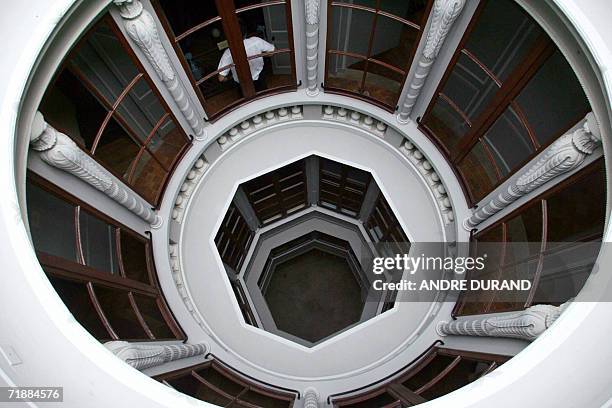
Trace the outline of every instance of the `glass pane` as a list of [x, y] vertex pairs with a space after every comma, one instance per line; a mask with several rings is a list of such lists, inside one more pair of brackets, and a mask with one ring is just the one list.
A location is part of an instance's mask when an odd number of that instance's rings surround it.
[[105, 328], [96, 311], [90, 298], [85, 284], [54, 277], [48, 276], [49, 280], [64, 303], [77, 321], [94, 337], [99, 340], [106, 339], [110, 339], [110, 336]]
[[[198, 81], [220, 68], [220, 62], [226, 50], [229, 54], [229, 45], [222, 26], [221, 21], [216, 21], [200, 29], [179, 42], [179, 44], [184, 54], [186, 60], [195, 80]], [[222, 65], [227, 65], [232, 62], [228, 54], [229, 60]]]
[[467, 133], [470, 128], [468, 124], [456, 109], [444, 98], [438, 97], [430, 114], [425, 117], [424, 123], [433, 133], [440, 142], [449, 152], [454, 150], [462, 137]]
[[508, 174], [516, 167], [524, 162], [534, 151], [533, 145], [526, 129], [516, 113], [510, 106], [503, 113], [486, 133], [484, 138], [500, 171], [503, 176]]
[[87, 150], [91, 149], [97, 134], [108, 112], [84, 85], [68, 69], [64, 69], [51, 87], [49, 87], [41, 103], [40, 109], [48, 123], [58, 130], [70, 137]]
[[[501, 222], [487, 231], [476, 234], [474, 240], [476, 245], [470, 248], [473, 252], [474, 257], [487, 255], [487, 260], [482, 274], [492, 273], [498, 269], [502, 262], [502, 256], [503, 254], [502, 247], [504, 240], [504, 228]], [[481, 273], [473, 273], [474, 277], [476, 275], [481, 275]]]
[[522, 108], [530, 125], [533, 129], [538, 142], [543, 145], [548, 143], [567, 129], [577, 123], [590, 109], [589, 103], [581, 86], [572, 69], [560, 52], [556, 51], [539, 70], [518, 96], [517, 101]]
[[458, 389], [474, 381], [484, 374], [489, 367], [489, 363], [462, 358], [456, 366], [445, 376], [439, 381], [434, 384], [420, 395], [427, 400], [431, 400], [440, 397]]
[[137, 294], [133, 294], [134, 298], [138, 308], [144, 320], [156, 339], [174, 339], [176, 337], [168, 326], [160, 311], [155, 298]]
[[235, 397], [239, 395], [243, 391], [245, 387], [211, 367], [207, 367], [196, 371], [199, 375], [211, 384], [216, 387], [228, 394]]
[[204, 22], [218, 15], [215, 0], [201, 0], [197, 1], [189, 0], [158, 0], [157, 2], [161, 7], [176, 37], [177, 36], [199, 24]]
[[161, 104], [157, 96], [151, 89], [145, 79], [141, 78], [128, 93], [120, 104], [117, 110], [121, 116], [139, 140], [143, 143], [166, 112], [165, 108]]
[[376, 63], [370, 62], [368, 65], [368, 70], [365, 81], [363, 95], [373, 98], [391, 107], [395, 107], [400, 93], [403, 82], [403, 75], [397, 72]]
[[121, 230], [120, 236], [121, 248], [121, 254], [123, 269], [127, 278], [134, 279], [149, 284], [148, 268], [147, 261], [147, 251], [145, 242], [135, 237], [131, 234]]
[[419, 370], [417, 375], [413, 375], [402, 383], [406, 387], [411, 390], [416, 390], [429, 382], [444, 371], [453, 361], [455, 357], [437, 354], [426, 366]]
[[100, 22], [89, 31], [84, 39], [78, 44], [76, 49], [70, 57], [70, 61], [76, 69], [80, 71], [87, 80], [113, 105], [119, 95], [138, 73], [138, 69], [127, 52], [123, 47], [120, 41], [106, 22]]
[[231, 73], [228, 68], [226, 77], [215, 75], [207, 80], [199, 84], [199, 88], [205, 99], [205, 105], [206, 111], [209, 116], [213, 116], [225, 108], [237, 103], [243, 99], [242, 91], [239, 83], [235, 80], [233, 78], [234, 69], [232, 64]]
[[539, 304], [553, 304], [558, 305], [563, 303], [576, 296], [581, 290], [591, 273], [595, 261], [599, 252], [599, 245], [595, 245], [591, 243], [585, 244], [575, 244], [553, 253], [545, 254], [544, 259], [543, 266], [537, 289], [534, 298], [534, 303]]
[[499, 89], [496, 83], [488, 76], [486, 72], [466, 55], [461, 54], [443, 89], [443, 93], [456, 103], [457, 107], [463, 111], [470, 120], [474, 121], [487, 106]]
[[94, 285], [94, 291], [101, 307], [112, 328], [120, 339], [149, 339], [139, 321], [129, 301], [128, 293], [121, 290], [103, 287]]
[[[278, 48], [290, 48], [291, 46], [288, 41], [287, 34], [286, 6], [285, 4], [276, 5], [256, 8], [238, 13], [238, 18], [243, 38], [257, 37], [275, 45]], [[249, 54], [247, 49], [247, 55], [254, 55], [260, 52]]]
[[118, 272], [118, 266], [116, 250], [115, 228], [107, 223], [81, 209], [79, 218], [80, 224], [80, 233], [81, 243], [85, 264], [98, 270], [115, 274]]
[[171, 167], [177, 157], [188, 142], [183, 132], [176, 125], [173, 119], [168, 117], [153, 135], [148, 145], [149, 148], [162, 164], [167, 167]]
[[128, 169], [139, 151], [139, 147], [128, 134], [120, 124], [116, 120], [114, 116], [109, 121], [101, 137], [98, 145], [93, 153], [94, 157], [103, 163], [113, 171], [121, 178], [126, 178]]
[[364, 73], [365, 64], [364, 60], [359, 59], [343, 55], [333, 54], [328, 54], [328, 68], [327, 66], [328, 76], [326, 86], [334, 88], [343, 89], [352, 92], [359, 93]]
[[140, 157], [130, 178], [130, 183], [149, 203], [156, 203], [158, 194], [163, 187], [167, 173], [159, 163], [145, 150]]
[[418, 37], [419, 31], [394, 19], [378, 15], [370, 57], [386, 63], [405, 71], [409, 70], [409, 64], [412, 57], [413, 47]]
[[36, 250], [63, 258], [77, 262], [76, 245], [75, 218], [75, 208], [74, 206], [47, 192], [29, 181], [26, 183], [26, 192], [28, 215], [28, 220], [34, 246]]
[[428, 2], [427, 0], [380, 0], [380, 9], [391, 14], [395, 15], [417, 24], [421, 24]]
[[557, 242], [572, 242], [582, 240], [598, 240], [602, 238], [605, 220], [606, 190], [605, 170], [602, 164], [596, 164], [597, 168], [594, 172], [575, 182], [546, 199], [547, 205], [548, 232], [547, 241], [552, 243]]
[[513, 0], [496, 0], [487, 2], [474, 29], [469, 36], [465, 48], [470, 51], [503, 82], [513, 70], [522, 63], [527, 54], [534, 45], [536, 40], [543, 32], [537, 23]]
[[189, 374], [183, 376], [166, 380], [172, 387], [181, 392], [188, 395], [203, 401], [205, 401], [218, 406], [224, 407], [229, 405], [233, 401], [213, 390]]
[[368, 47], [375, 14], [367, 11], [336, 6], [332, 8], [332, 19], [331, 32], [327, 48], [337, 50], [359, 54], [366, 56], [368, 51]]
[[264, 68], [260, 75], [258, 80], [254, 81], [256, 91], [260, 91], [289, 86], [296, 86], [291, 74], [292, 65], [291, 54], [289, 51], [284, 53], [274, 54], [273, 56], [264, 58], [265, 63]]
[[[525, 309], [528, 298], [530, 292], [526, 290], [525, 291], [517, 290], [503, 290], [494, 292], [493, 301], [487, 313], [492, 313], [512, 311], [516, 311]], [[537, 268], [537, 261], [526, 262], [503, 269], [499, 279], [504, 280], [528, 280], [532, 282]]]
[[509, 264], [521, 260], [539, 253], [541, 249], [542, 231], [543, 216], [541, 206], [541, 202], [538, 200], [532, 205], [525, 209], [518, 215], [506, 222], [508, 244], [506, 247], [505, 264]]
[[273, 408], [286, 408], [293, 405], [288, 401], [276, 398], [270, 396], [255, 392], [254, 390], [249, 390], [239, 397], [240, 401], [241, 400], [260, 407]]
[[485, 197], [493, 188], [498, 179], [495, 167], [489, 158], [482, 144], [479, 141], [472, 149], [464, 159], [460, 163], [458, 167], [475, 202]]

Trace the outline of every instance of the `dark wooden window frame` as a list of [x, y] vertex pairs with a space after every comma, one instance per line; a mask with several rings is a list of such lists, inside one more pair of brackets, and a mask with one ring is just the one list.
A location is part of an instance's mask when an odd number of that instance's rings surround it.
[[[480, 3], [469, 24], [422, 118], [417, 119], [419, 129], [429, 137], [439, 148], [460, 180], [460, 184], [470, 206], [474, 206], [480, 200], [475, 197], [467, 184], [466, 178], [461, 170], [459, 165], [477, 143], [481, 144], [497, 176], [497, 182], [492, 185], [491, 192], [512, 176], [546, 148], [575, 125], [588, 111], [576, 117], [568, 127], [560, 128], [546, 144], [540, 144], [535, 137], [535, 132], [515, 99], [556, 50], [556, 46], [546, 34], [541, 35], [521, 63], [511, 72], [503, 83], [492, 71], [473, 54], [465, 48], [472, 32], [479, 22], [479, 18], [487, 3], [494, 0], [485, 0]], [[468, 58], [482, 69], [485, 74], [498, 86], [495, 96], [490, 100], [487, 107], [473, 121], [449, 98], [442, 91], [458, 61], [462, 55]], [[483, 139], [487, 132], [510, 106], [515, 111], [521, 124], [525, 127], [534, 151], [521, 162], [513, 167], [504, 177], [489, 148]], [[425, 123], [431, 113], [439, 97], [444, 100], [465, 120], [470, 129], [461, 139], [457, 148], [451, 153], [445, 145]]]
[[[232, 0], [215, 0], [216, 7], [219, 15], [203, 22], [177, 35], [174, 32], [158, 0], [152, 0], [153, 6], [183, 68], [208, 117], [208, 122], [213, 122], [228, 113], [254, 100], [267, 96], [296, 90], [298, 85], [296, 77], [293, 29], [291, 14], [291, 0], [269, 0], [236, 9]], [[276, 5], [285, 5], [285, 15], [287, 27], [289, 47], [248, 57], [244, 48], [242, 36], [237, 18], [238, 13]], [[196, 81], [180, 46], [179, 42], [188, 36], [220, 20], [232, 54], [233, 64], [227, 65], [208, 74]], [[294, 85], [271, 88], [256, 92], [250, 72], [249, 60], [261, 57], [269, 57], [284, 53], [289, 54], [291, 65], [291, 77]], [[216, 112], [209, 114], [206, 99], [200, 89], [199, 85], [231, 67], [235, 67], [242, 91], [243, 97]]]
[[[395, 247], [396, 253], [406, 253], [407, 251], [404, 244], [408, 244], [409, 240], [385, 197], [381, 192], [378, 197], [377, 202], [372, 212], [364, 224], [367, 232], [373, 242], [378, 243], [390, 244], [391, 243], [397, 244]], [[375, 226], [379, 226], [383, 235], [381, 239], [379, 239], [370, 233], [370, 229]], [[394, 232], [401, 235], [401, 241], [396, 241], [392, 236]], [[383, 222], [382, 223], [378, 222], [380, 217]]]
[[[319, 196], [318, 205], [322, 207], [349, 217], [358, 218], [370, 183], [376, 183], [369, 172], [362, 170], [334, 160], [327, 159], [319, 157]], [[368, 179], [364, 182], [358, 179], [349, 177], [349, 170], [355, 170], [363, 174]], [[325, 162], [331, 162], [340, 166], [340, 172], [336, 173], [329, 170], [325, 169]], [[351, 202], [358, 205], [357, 207], [350, 207], [346, 204]], [[357, 196], [359, 201], [355, 201], [355, 197], [349, 197], [350, 194]], [[354, 212], [356, 215], [350, 215], [346, 211]], [[338, 182], [338, 187], [333, 186], [334, 182]], [[323, 201], [330, 203], [323, 205]], [[336, 200], [331, 200], [333, 195]]]
[[[242, 186], [251, 206], [258, 218], [264, 226], [269, 225], [297, 212], [304, 209], [308, 206], [308, 193], [306, 163], [306, 159], [302, 159], [283, 166], [257, 177], [242, 184]], [[274, 190], [270, 194], [259, 199], [254, 197], [267, 190]], [[267, 217], [267, 212], [271, 209], [275, 212]], [[291, 182], [294, 184], [287, 187], [286, 182]]]
[[[135, 169], [145, 150], [151, 157], [166, 173], [162, 185], [158, 190], [154, 202], [149, 203], [157, 209], [168, 182], [177, 164], [192, 144], [192, 139], [185, 134], [183, 129], [163, 97], [113, 19], [110, 15], [106, 14], [93, 25], [78, 41], [70, 51], [56, 72], [48, 88], [53, 86], [64, 69], [68, 70], [92, 95], [103, 109], [107, 111], [105, 118], [99, 128], [93, 141], [91, 151], [78, 140], [73, 139], [82, 149], [88, 155], [112, 174], [132, 188], [142, 196], [138, 188], [132, 184]], [[117, 97], [116, 101], [112, 103], [83, 75], [75, 65], [70, 63], [70, 57], [77, 52], [86, 39], [93, 34], [95, 28], [98, 23], [103, 23], [108, 26], [119, 41], [121, 46], [135, 66], [138, 73]], [[143, 142], [137, 136], [122, 116], [118, 109], [124, 99], [140, 80], [144, 80], [155, 95], [161, 106], [165, 109], [165, 113], [154, 126]], [[96, 149], [107, 125], [112, 119], [116, 120], [133, 142], [138, 146], [139, 150], [127, 171], [129, 179], [125, 180], [122, 176], [95, 157]], [[164, 165], [150, 149], [148, 145], [158, 130], [168, 119], [172, 120], [185, 139], [185, 145], [168, 166]], [[58, 131], [65, 132], [61, 127], [51, 123]], [[67, 131], [66, 136], [71, 136]]]
[[[88, 291], [89, 298], [102, 324], [109, 335], [108, 340], [120, 340], [112, 327], [95, 295], [94, 284], [113, 289], [117, 289], [127, 293], [132, 308], [138, 320], [149, 339], [120, 339], [123, 340], [148, 341], [156, 341], [155, 337], [145, 321], [136, 303], [133, 294], [142, 295], [153, 298], [168, 328], [178, 340], [186, 339], [185, 334], [173, 315], [165, 300], [160, 288], [155, 269], [150, 239], [145, 238], [139, 234], [38, 175], [29, 171], [27, 177], [30, 182], [57, 198], [74, 206], [75, 238], [77, 261], [73, 261], [39, 251], [35, 252], [44, 270], [49, 276], [74, 282], [85, 284]], [[115, 255], [119, 265], [118, 275], [96, 269], [85, 264], [83, 254], [79, 224], [79, 214], [82, 209], [115, 229]], [[120, 234], [123, 232], [145, 244], [147, 269], [149, 284], [127, 277], [122, 260]]]
[[[422, 21], [418, 24], [380, 9], [380, 0], [377, 0], [376, 7], [371, 7], [340, 1], [329, 0], [327, 3], [327, 27], [333, 27], [333, 7], [341, 7], [369, 12], [374, 14], [368, 45], [368, 55], [364, 55], [351, 52], [329, 49], [331, 30], [328, 29], [327, 36], [327, 43], [325, 55], [325, 64], [326, 68], [324, 76], [324, 82], [323, 86], [326, 92], [353, 97], [373, 104], [392, 113], [397, 110], [397, 99], [394, 106], [387, 105], [383, 102], [358, 92], [354, 92], [340, 88], [336, 88], [329, 86], [329, 56], [333, 54], [336, 55], [342, 55], [359, 59], [364, 62], [364, 69], [360, 86], [360, 90], [363, 89], [368, 71], [368, 65], [371, 63], [376, 64], [399, 74], [402, 76], [398, 98], [400, 97], [419, 45], [422, 38], [424, 28], [428, 20], [433, 3], [433, 0], [429, 0], [424, 12]], [[374, 58], [370, 55], [372, 50], [378, 15], [390, 18], [418, 30], [418, 34], [409, 56], [409, 60], [405, 69], [401, 69], [389, 64]]]
[[[411, 364], [381, 384], [360, 393], [351, 393], [354, 395], [331, 397], [332, 406], [338, 408], [360, 403], [386, 393], [398, 400], [383, 407], [386, 408], [412, 406], [427, 402], [421, 395], [442, 380], [463, 360], [470, 360], [488, 363], [488, 368], [482, 373], [481, 377], [489, 373], [507, 361], [511, 356], [451, 349], [433, 345], [416, 362]], [[449, 365], [425, 384], [415, 390], [411, 390], [402, 384], [406, 380], [419, 375], [420, 371], [424, 368], [439, 355], [453, 358]]]
[[[223, 262], [230, 266], [238, 273], [246, 257], [247, 252], [255, 234], [251, 229], [241, 213], [234, 203], [231, 203], [224, 217], [215, 237], [215, 244]], [[229, 249], [230, 253], [226, 253], [226, 249]], [[232, 225], [229, 225], [231, 221]]]
[[[505, 264], [505, 248], [502, 252], [500, 264], [497, 268], [497, 279], [501, 279], [503, 270], [518, 265], [537, 262], [537, 266], [533, 278], [532, 287], [522, 308], [527, 308], [532, 306], [542, 272], [544, 260], [546, 256], [563, 250], [572, 244], [557, 246], [553, 249], [548, 248], [547, 234], [548, 230], [548, 216], [547, 199], [562, 190], [586, 178], [593, 173], [601, 170], [604, 163], [602, 157], [575, 174], [571, 176], [544, 192], [530, 200], [481, 231], [475, 230], [471, 233], [470, 244], [477, 244], [479, 237], [491, 231], [501, 225], [502, 229], [502, 239], [504, 244], [508, 242], [507, 222], [520, 215], [531, 208], [537, 206], [541, 206], [542, 224], [540, 252]], [[464, 297], [466, 292], [461, 292], [451, 314], [453, 318], [464, 315], [461, 310], [466, 301]], [[492, 313], [490, 310], [494, 300], [494, 293], [491, 293], [484, 311], [480, 314]], [[579, 242], [590, 242], [603, 237], [598, 236], [585, 236]]]
[[[253, 391], [260, 394], [281, 400], [286, 401], [288, 408], [292, 407], [294, 401], [300, 394], [296, 391], [276, 388], [269, 385], [258, 382], [237, 372], [212, 355], [213, 359], [204, 363], [155, 376], [154, 379], [168, 386], [173, 387], [166, 381], [186, 376], [190, 376], [209, 389], [231, 401], [227, 406], [242, 406], [254, 408], [260, 407], [239, 398], [248, 391]], [[209, 368], [244, 388], [237, 396], [231, 395], [220, 389], [208, 381], [196, 372], [199, 370]]]

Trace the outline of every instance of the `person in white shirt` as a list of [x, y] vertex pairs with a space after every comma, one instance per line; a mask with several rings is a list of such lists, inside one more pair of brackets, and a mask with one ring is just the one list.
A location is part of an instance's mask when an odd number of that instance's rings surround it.
[[[271, 52], [275, 50], [275, 46], [260, 38], [255, 36], [247, 37], [243, 40], [247, 58], [253, 56], [266, 52]], [[256, 91], [260, 91], [266, 89], [264, 69], [264, 61], [263, 57], [258, 57], [249, 60], [250, 73], [254, 83]], [[229, 80], [229, 72], [231, 71], [232, 77], [235, 82], [240, 83], [235, 69], [232, 65], [231, 69], [226, 69], [218, 73], [218, 81], [223, 82]], [[223, 54], [218, 65], [218, 70], [233, 63], [232, 56], [229, 47]]]

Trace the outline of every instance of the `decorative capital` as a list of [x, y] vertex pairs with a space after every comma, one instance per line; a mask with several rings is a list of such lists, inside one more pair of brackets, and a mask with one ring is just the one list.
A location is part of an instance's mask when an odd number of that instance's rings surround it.
[[456, 19], [462, 11], [465, 4], [465, 0], [436, 0], [433, 7], [430, 27], [427, 36], [425, 48], [422, 55], [429, 60], [434, 60], [437, 56], [446, 37]]
[[140, 344], [135, 344], [124, 341], [111, 341], [104, 344], [107, 349], [131, 366], [139, 370], [161, 365], [168, 362], [176, 360], [205, 354], [209, 348], [205, 343], [193, 344], [183, 344], [161, 345], [153, 343], [148, 345]]
[[582, 126], [571, 133], [566, 134], [562, 136], [549, 147], [541, 158], [522, 176], [517, 180], [516, 185], [519, 191], [526, 193], [531, 191], [558, 175], [572, 170], [580, 166], [588, 155], [592, 154], [601, 142], [601, 136], [597, 123], [593, 114], [589, 113], [585, 118]]
[[587, 115], [581, 128], [575, 131], [572, 135], [572, 141], [576, 149], [583, 153], [588, 155], [593, 153], [593, 151], [601, 144], [601, 134], [599, 126], [594, 115], [591, 111]]
[[33, 149], [40, 152], [46, 151], [53, 148], [57, 142], [57, 133], [54, 128], [53, 128], [46, 123], [42, 114], [38, 110], [35, 114], [31, 128], [30, 139], [30, 144]]
[[140, 16], [144, 8], [142, 4], [139, 0], [114, 0], [114, 4], [119, 7], [120, 15], [125, 19], [132, 19], [136, 18]]
[[312, 25], [319, 24], [320, 12], [320, 0], [305, 0], [305, 13], [306, 23]]

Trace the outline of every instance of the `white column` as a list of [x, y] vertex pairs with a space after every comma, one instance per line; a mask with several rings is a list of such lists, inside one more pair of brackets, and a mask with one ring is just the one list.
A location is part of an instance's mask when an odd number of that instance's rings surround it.
[[408, 91], [400, 108], [397, 118], [398, 122], [404, 124], [409, 122], [409, 116], [420, 94], [421, 90], [438, 55], [446, 37], [456, 19], [462, 11], [465, 4], [465, 0], [435, 0], [431, 13], [431, 23], [426, 38], [426, 44], [420, 56], [413, 76], [409, 85]]
[[118, 357], [134, 368], [140, 370], [161, 365], [168, 362], [195, 356], [206, 354], [208, 349], [207, 345], [203, 343], [199, 344], [185, 344], [163, 345], [157, 345], [153, 343], [145, 345], [143, 344], [134, 344], [123, 341], [111, 341], [104, 344], [106, 348], [112, 352]]
[[315, 96], [319, 94], [318, 68], [319, 40], [320, 3], [320, 0], [305, 0], [306, 40], [306, 62], [307, 84], [306, 93], [310, 96]]
[[520, 198], [553, 179], [579, 167], [584, 161], [601, 143], [601, 132], [592, 111], [586, 115], [578, 129], [562, 136], [535, 159], [535, 163], [526, 165], [519, 177], [508, 180], [501, 189], [501, 193], [486, 201], [468, 218], [464, 220], [463, 225], [466, 230], [470, 230], [482, 222]]
[[43, 161], [51, 166], [65, 171], [79, 178], [120, 204], [142, 219], [151, 224], [151, 228], [159, 228], [163, 220], [154, 212], [146, 201], [126, 186], [106, 169], [95, 161], [86, 153], [69, 137], [59, 132], [48, 124], [41, 113], [36, 112], [32, 126], [30, 145], [33, 150], [40, 152], [40, 156]]
[[532, 306], [523, 311], [514, 313], [496, 313], [492, 314], [463, 317], [451, 322], [439, 322], [436, 329], [440, 336], [455, 335], [473, 336], [496, 337], [514, 338], [532, 341], [535, 339], [554, 323], [569, 303], [566, 303], [558, 307], [549, 305], [538, 305]]
[[318, 393], [313, 387], [306, 389], [304, 393], [304, 403], [303, 407], [306, 408], [317, 408], [320, 406], [319, 401], [319, 397]]
[[115, 5], [119, 7], [119, 12], [124, 21], [125, 28], [130, 37], [141, 50], [167, 88], [185, 118], [191, 127], [195, 138], [200, 141], [205, 138], [203, 122], [198, 116], [191, 100], [177, 73], [171, 63], [169, 57], [160, 40], [158, 29], [154, 19], [148, 11], [144, 9], [142, 3], [138, 0], [114, 0]]

